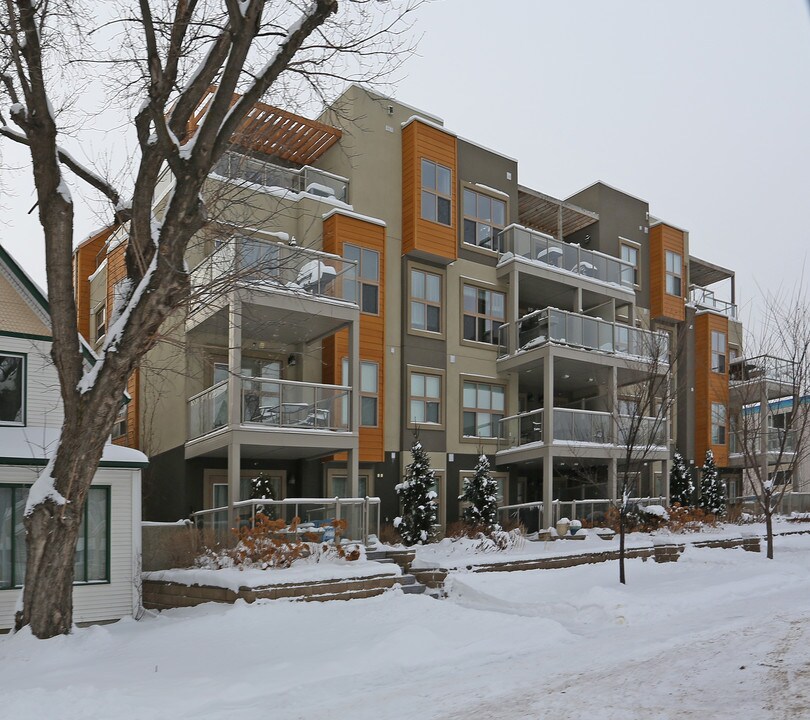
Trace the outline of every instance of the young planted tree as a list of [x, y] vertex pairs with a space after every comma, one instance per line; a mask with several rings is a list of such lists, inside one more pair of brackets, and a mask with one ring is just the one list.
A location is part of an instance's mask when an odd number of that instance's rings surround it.
[[[0, 7], [0, 89], [5, 102], [0, 114], [0, 138], [28, 147], [44, 239], [53, 337], [52, 354], [60, 381], [64, 420], [57, 452], [31, 489], [25, 513], [27, 561], [22, 608], [16, 616], [16, 628], [29, 625], [38, 638], [70, 632], [72, 625], [72, 586], [75, 548], [86, 496], [131, 373], [155, 342], [162, 324], [188, 297], [191, 280], [185, 258], [190, 240], [211, 220], [205, 190], [207, 176], [240, 131], [255, 103], [270, 93], [275, 98], [321, 95], [335, 79], [377, 79], [406, 48], [403, 21], [415, 7], [413, 2], [374, 4], [360, 0], [223, 0], [214, 2], [139, 0], [103, 8], [112, 15], [96, 23], [121, 31], [104, 49], [92, 48], [95, 16], [100, 4], [78, 0], [6, 0]], [[86, 372], [79, 346], [71, 257], [74, 241], [74, 201], [65, 178], [67, 172], [107, 201], [112, 218], [127, 229], [126, 282], [96, 363]], [[119, 187], [76, 159], [81, 155], [95, 159], [111, 148], [80, 147], [76, 153], [67, 152], [64, 124], [75, 107], [98, 108], [98, 98], [83, 94], [85, 76], [70, 85], [77, 69], [87, 73], [105, 61], [103, 78], [113, 97], [131, 97], [136, 144], [130, 181]], [[154, 204], [159, 180], [172, 188], [156, 213]]]
[[810, 306], [805, 289], [801, 285], [790, 294], [765, 297], [761, 323], [757, 334], [746, 341], [746, 358], [734, 365], [732, 377], [735, 381], [732, 389], [734, 426], [733, 430], [737, 453], [742, 455], [744, 491], [753, 495], [758, 509], [765, 518], [768, 558], [773, 559], [773, 517], [783, 500], [786, 492], [792, 488], [799, 469], [807, 458], [810, 439], [810, 417], [807, 400], [810, 390]]
[[412, 461], [406, 468], [405, 480], [394, 487], [400, 498], [402, 515], [394, 519], [394, 524], [406, 545], [427, 544], [433, 535], [437, 519], [437, 510], [435, 500], [438, 494], [434, 491], [435, 479], [427, 454], [417, 438], [411, 448]]
[[676, 450], [673, 457], [673, 462], [670, 473], [670, 501], [673, 506], [676, 502], [682, 507], [690, 507], [694, 504], [695, 487], [689, 470], [681, 454]]
[[705, 461], [701, 471], [699, 506], [704, 512], [717, 516], [723, 516], [726, 511], [725, 487], [719, 477], [714, 458], [713, 450], [709, 449], [706, 453]]
[[490, 470], [490, 464], [486, 455], [482, 453], [475, 467], [475, 475], [471, 478], [465, 478], [463, 492], [458, 499], [468, 503], [462, 513], [462, 518], [465, 524], [472, 528], [478, 528], [488, 533], [499, 529], [497, 497], [498, 486], [497, 482], [492, 476]]

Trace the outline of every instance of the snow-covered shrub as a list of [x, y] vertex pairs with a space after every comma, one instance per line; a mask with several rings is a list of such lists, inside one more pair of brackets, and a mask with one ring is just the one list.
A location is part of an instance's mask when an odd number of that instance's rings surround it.
[[437, 494], [433, 489], [435, 485], [434, 473], [430, 466], [429, 458], [417, 438], [411, 449], [412, 461], [406, 468], [406, 473], [404, 481], [396, 485], [395, 489], [401, 500], [402, 515], [394, 519], [394, 526], [400, 534], [405, 545], [425, 544], [432, 539], [437, 519], [437, 512], [435, 500]]
[[525, 543], [525, 539], [522, 533], [519, 529], [508, 531], [498, 529], [492, 531], [487, 535], [480, 533], [478, 539], [479, 541], [476, 547], [476, 551], [485, 553], [490, 552], [500, 552], [509, 550], [522, 548]]
[[490, 472], [490, 464], [485, 454], [481, 454], [475, 468], [475, 472], [472, 478], [465, 478], [463, 492], [458, 498], [460, 501], [468, 503], [462, 511], [462, 519], [468, 526], [479, 529], [485, 533], [499, 530], [497, 497], [498, 483], [492, 476]]
[[718, 475], [714, 459], [713, 452], [710, 448], [706, 453], [705, 461], [702, 469], [700, 490], [699, 507], [708, 513], [719, 516], [724, 515], [726, 511], [726, 506], [725, 489], [723, 484]]
[[673, 458], [673, 462], [670, 474], [670, 496], [673, 506], [676, 502], [683, 507], [691, 507], [694, 503], [695, 487], [689, 470], [683, 458], [680, 453], [676, 451]]

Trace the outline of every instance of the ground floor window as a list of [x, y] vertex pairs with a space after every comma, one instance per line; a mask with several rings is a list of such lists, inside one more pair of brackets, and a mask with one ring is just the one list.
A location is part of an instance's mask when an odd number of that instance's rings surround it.
[[[93, 486], [89, 491], [82, 518], [74, 563], [74, 583], [109, 582], [110, 534], [110, 488]], [[28, 485], [0, 485], [0, 589], [19, 587], [24, 583], [26, 563], [25, 529], [23, 523], [24, 512], [29, 489]]]

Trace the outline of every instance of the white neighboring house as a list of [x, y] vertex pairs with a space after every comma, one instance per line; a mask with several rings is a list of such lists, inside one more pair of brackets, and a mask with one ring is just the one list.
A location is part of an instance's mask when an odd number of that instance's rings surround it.
[[[0, 245], [0, 631], [11, 628], [25, 569], [25, 533], [22, 522], [28, 488], [56, 449], [63, 416], [57, 373], [50, 356], [51, 334], [48, 302], [44, 294]], [[138, 451], [108, 443], [90, 489], [76, 556], [74, 594], [74, 623], [110, 621], [135, 614], [140, 607], [141, 503], [141, 469], [147, 465], [147, 457]], [[95, 359], [89, 348], [83, 344], [89, 364]]]

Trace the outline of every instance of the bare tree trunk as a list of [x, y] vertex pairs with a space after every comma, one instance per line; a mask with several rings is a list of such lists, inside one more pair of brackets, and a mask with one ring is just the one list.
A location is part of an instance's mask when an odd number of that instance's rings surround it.
[[619, 559], [619, 566], [620, 584], [626, 584], [625, 567], [625, 518], [624, 509], [620, 513], [620, 536]]
[[766, 532], [767, 554], [768, 559], [773, 559], [774, 555], [773, 536], [773, 510], [771, 506], [770, 499], [768, 499], [768, 505], [765, 511], [766, 517]]

